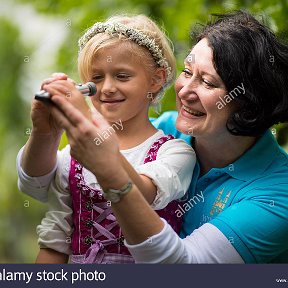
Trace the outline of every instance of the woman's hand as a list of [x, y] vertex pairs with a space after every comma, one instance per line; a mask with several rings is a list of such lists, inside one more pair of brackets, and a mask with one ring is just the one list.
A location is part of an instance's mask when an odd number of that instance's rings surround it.
[[[110, 127], [108, 123], [99, 112], [95, 110], [92, 112], [85, 107], [84, 103], [86, 104], [84, 98], [79, 91], [71, 91], [72, 95], [71, 99], [63, 97], [68, 86], [63, 83], [56, 88], [56, 86], [53, 87], [54, 91], [49, 89], [50, 94], [52, 91], [52, 102], [57, 106], [52, 108], [52, 113], [57, 121], [58, 125], [66, 130], [67, 135], [71, 148], [71, 156], [74, 158], [86, 168], [96, 175], [99, 182], [105, 190], [104, 185], [113, 182], [121, 187], [125, 184], [122, 177], [127, 175], [121, 164], [120, 155], [117, 137], [115, 133], [109, 133], [109, 137], [99, 145], [99, 136], [103, 135], [104, 131], [109, 129]], [[80, 112], [76, 103], [80, 105], [84, 112], [86, 111], [86, 115]]]

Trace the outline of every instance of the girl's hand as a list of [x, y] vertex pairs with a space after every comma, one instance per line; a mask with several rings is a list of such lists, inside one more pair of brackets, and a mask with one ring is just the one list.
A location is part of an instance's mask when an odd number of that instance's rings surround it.
[[51, 99], [53, 103], [53, 99], [56, 95], [66, 99], [67, 100], [82, 113], [87, 119], [91, 120], [91, 112], [87, 103], [81, 92], [79, 92], [75, 86], [75, 83], [71, 83], [70, 81], [62, 80], [57, 80], [59, 81], [54, 81], [48, 84], [44, 85], [44, 89], [51, 94]]
[[[31, 108], [31, 116], [33, 127], [33, 134], [50, 135], [54, 135], [58, 136], [63, 133], [63, 129], [57, 125], [51, 114], [51, 105], [40, 101], [33, 98]], [[72, 83], [76, 83], [71, 79], [69, 79], [67, 75], [63, 73], [55, 73], [49, 78], [44, 80], [41, 85], [41, 91], [48, 84], [58, 80], [67, 80]]]

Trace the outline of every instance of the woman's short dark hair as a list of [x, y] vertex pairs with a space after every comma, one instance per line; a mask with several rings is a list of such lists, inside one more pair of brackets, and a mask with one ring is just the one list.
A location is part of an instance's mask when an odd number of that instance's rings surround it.
[[274, 124], [288, 121], [288, 46], [280, 42], [272, 32], [247, 12], [243, 11], [236, 11], [236, 12], [225, 14], [214, 14], [216, 21], [208, 23], [201, 32], [196, 34], [192, 32], [192, 37], [198, 41], [204, 38], [208, 40], [210, 46], [213, 51], [213, 55], [214, 67], [226, 86], [227, 91], [231, 91], [243, 82], [245, 90], [245, 94], [240, 94], [233, 99], [238, 102], [237, 110], [231, 115], [226, 124], [227, 128], [232, 135], [253, 136], [260, 136], [269, 128]]

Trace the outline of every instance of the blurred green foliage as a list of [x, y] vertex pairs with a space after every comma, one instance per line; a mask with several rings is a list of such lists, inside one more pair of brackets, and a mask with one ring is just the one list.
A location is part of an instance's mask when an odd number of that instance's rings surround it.
[[[0, 115], [0, 145], [1, 149], [0, 162], [0, 249], [0, 263], [25, 263], [34, 261], [38, 250], [35, 228], [43, 216], [46, 208], [44, 205], [18, 192], [17, 185], [17, 177], [15, 167], [15, 160], [18, 150], [24, 145], [28, 138], [31, 125], [29, 117], [29, 103], [25, 103], [20, 96], [18, 87], [21, 87], [21, 77], [25, 70], [25, 55], [32, 53], [34, 48], [30, 47], [29, 43], [20, 40], [19, 28], [11, 22], [9, 15], [0, 17], [0, 58], [1, 62], [0, 77], [1, 96]], [[151, 17], [164, 27], [174, 44], [179, 70], [191, 46], [189, 35], [191, 24], [198, 22], [205, 23], [209, 18], [209, 14], [238, 9], [244, 9], [257, 14], [280, 36], [287, 39], [288, 15], [288, 5], [287, 0], [263, 0], [259, 1], [243, 0], [228, 1], [212, 0], [132, 0], [125, 1], [115, 0], [73, 0], [69, 1], [63, 0], [32, 1], [24, 0], [18, 0], [12, 5], [32, 5], [39, 15], [48, 16], [64, 21], [69, 34], [58, 52], [56, 65], [50, 72], [62, 71], [70, 75], [74, 79], [79, 80], [77, 73], [77, 41], [83, 31], [95, 22], [100, 21], [113, 14], [124, 13], [129, 14], [143, 13]], [[170, 88], [164, 100], [161, 110], [175, 109], [175, 97], [173, 88]], [[288, 127], [285, 123], [276, 127], [278, 140], [281, 145], [287, 145], [287, 137]], [[61, 147], [67, 143], [67, 138], [62, 139]], [[150, 116], [158, 116], [152, 110]]]

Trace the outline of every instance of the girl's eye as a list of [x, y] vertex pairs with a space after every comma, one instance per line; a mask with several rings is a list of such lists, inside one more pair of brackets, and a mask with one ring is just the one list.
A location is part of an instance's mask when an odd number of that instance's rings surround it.
[[120, 80], [124, 81], [129, 80], [130, 76], [131, 75], [125, 74], [118, 74], [116, 77]]
[[189, 71], [186, 67], [184, 70], [181, 71], [183, 72], [185, 77], [188, 78], [192, 77], [193, 75], [190, 70]]
[[103, 77], [100, 75], [94, 75], [92, 78], [93, 81], [100, 81]]

